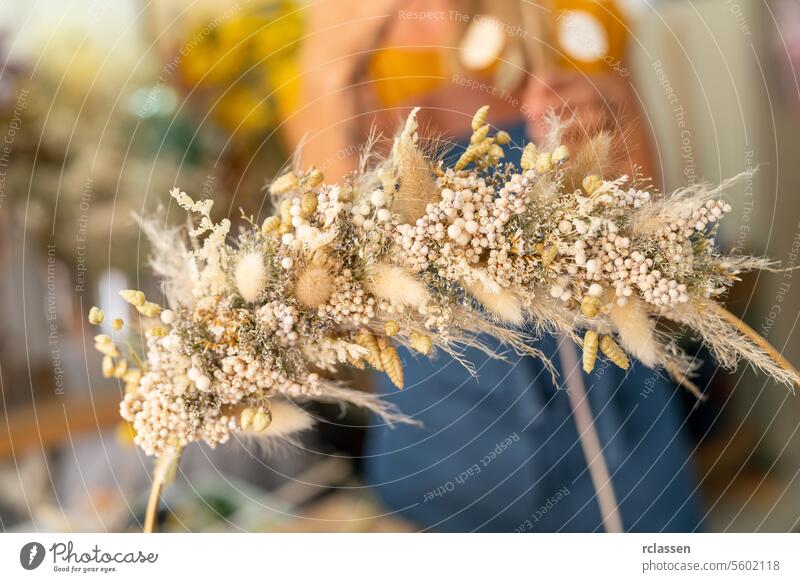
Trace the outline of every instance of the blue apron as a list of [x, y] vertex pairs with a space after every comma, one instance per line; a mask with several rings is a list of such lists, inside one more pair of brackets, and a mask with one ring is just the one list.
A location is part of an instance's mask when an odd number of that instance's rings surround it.
[[[376, 424], [368, 430], [365, 466], [367, 478], [390, 510], [430, 531], [457, 532], [479, 531], [494, 532], [580, 532], [603, 531], [602, 520], [566, 390], [554, 384], [540, 360], [508, 354], [506, 361], [496, 360], [475, 349], [467, 349], [462, 357], [475, 365], [477, 380], [459, 363], [443, 353], [433, 360], [401, 350], [405, 366], [406, 388], [398, 392], [383, 374], [374, 376], [378, 392], [422, 426]], [[625, 531], [653, 532], [692, 531], [700, 528], [699, 506], [685, 428], [687, 414], [680, 403], [680, 388], [666, 381], [661, 374], [635, 362], [627, 372], [600, 358], [595, 372], [582, 375]], [[558, 370], [560, 383], [565, 376], [559, 362], [557, 338], [543, 335], [535, 346], [549, 356]], [[525, 138], [522, 124], [509, 131], [518, 145]]]

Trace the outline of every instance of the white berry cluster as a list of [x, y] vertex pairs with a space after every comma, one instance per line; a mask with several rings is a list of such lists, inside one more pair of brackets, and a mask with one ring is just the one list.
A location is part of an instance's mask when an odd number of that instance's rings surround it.
[[300, 336], [294, 327], [298, 321], [299, 317], [297, 308], [285, 304], [279, 301], [272, 301], [261, 306], [256, 312], [256, 320], [262, 327], [266, 331], [272, 335], [277, 343], [283, 347], [288, 347], [296, 345]]

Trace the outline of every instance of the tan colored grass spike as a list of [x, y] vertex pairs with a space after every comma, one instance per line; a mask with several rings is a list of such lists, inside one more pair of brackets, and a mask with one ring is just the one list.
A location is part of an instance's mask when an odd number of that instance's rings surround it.
[[[706, 303], [722, 318], [732, 325], [742, 334], [751, 340], [767, 354], [779, 366], [785, 370], [791, 372], [796, 378], [800, 378], [800, 372], [771, 344], [742, 320], [720, 305], [713, 302]], [[795, 384], [800, 387], [800, 381], [795, 380]]]
[[609, 336], [606, 335], [601, 338], [600, 343], [600, 348], [605, 355], [615, 364], [622, 369], [627, 370], [629, 367], [629, 360], [623, 349]]
[[355, 342], [368, 351], [364, 357], [373, 368], [379, 371], [383, 371], [383, 366], [380, 355], [381, 351], [376, 338], [374, 335], [365, 330], [360, 330], [355, 337]]
[[598, 350], [598, 334], [592, 330], [587, 330], [583, 343], [583, 354], [582, 361], [583, 369], [587, 374], [592, 372], [595, 366]]
[[402, 363], [396, 349], [391, 346], [386, 346], [381, 349], [380, 355], [384, 370], [387, 375], [394, 385], [400, 389], [404, 388], [404, 376]]

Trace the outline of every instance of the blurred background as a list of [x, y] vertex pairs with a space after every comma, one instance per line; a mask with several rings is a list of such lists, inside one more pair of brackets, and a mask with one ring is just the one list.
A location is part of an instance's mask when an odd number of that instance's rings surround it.
[[[800, 84], [800, 3], [796, 0], [554, 0], [546, 2], [283, 0], [140, 0], [7, 0], [0, 4], [0, 507], [0, 529], [7, 531], [138, 531], [149, 485], [151, 461], [131, 444], [130, 429], [117, 418], [122, 386], [102, 377], [86, 316], [92, 304], [120, 316], [126, 309], [115, 290], [131, 287], [158, 294], [147, 265], [148, 247], [133, 216], [162, 211], [177, 223], [182, 212], [170, 207], [167, 192], [175, 184], [195, 196], [214, 197], [216, 215], [267, 217], [270, 211], [263, 187], [303, 145], [303, 162], [321, 166], [328, 179], [337, 180], [356, 165], [359, 145], [374, 127], [389, 134], [411, 105], [424, 105], [425, 124], [435, 135], [462, 136], [470, 114], [483, 103], [492, 104], [491, 122], [500, 125], [522, 120], [533, 138], [545, 105], [609, 109], [632, 136], [629, 158], [647, 169], [663, 191], [700, 180], [716, 182], [758, 166], [756, 177], [738, 185], [719, 243], [797, 267], [800, 250]], [[233, 442], [215, 451], [197, 445], [185, 453], [177, 483], [167, 492], [162, 531], [418, 531], [421, 525], [395, 515], [365, 483], [359, 412], [320, 408], [316, 413], [331, 420], [299, 441], [266, 451], [251, 443]], [[800, 397], [748, 371], [728, 375], [707, 364], [700, 379], [710, 398], [699, 404], [687, 393], [684, 404], [705, 529], [712, 531], [800, 531]], [[793, 272], [747, 277], [735, 289], [728, 305], [796, 363], [800, 363], [800, 300]]]

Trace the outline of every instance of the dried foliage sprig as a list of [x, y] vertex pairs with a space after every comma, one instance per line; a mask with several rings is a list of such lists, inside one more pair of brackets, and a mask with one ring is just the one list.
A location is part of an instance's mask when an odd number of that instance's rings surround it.
[[[642, 180], [602, 172], [612, 167], [613, 135], [603, 132], [563, 144], [569, 125], [554, 119], [541, 152], [532, 143], [523, 148], [521, 168], [503, 162], [509, 135], [490, 131], [484, 107], [473, 117], [471, 144], [452, 168], [421, 148], [414, 109], [383, 160], [369, 151], [361, 168], [338, 185], [325, 185], [320, 171], [292, 169], [269, 187], [279, 212], [231, 237], [229, 220], [212, 221], [212, 200], [197, 201], [176, 188], [171, 196], [194, 218], [188, 246], [176, 231], [161, 232], [145, 223], [158, 251], [154, 261], [170, 305], [165, 311], [134, 290], [122, 294], [144, 317], [161, 317], [161, 323], [148, 331], [147, 356], [141, 367], [128, 366], [110, 337], [99, 337], [98, 346], [107, 358], [108, 375], [124, 377], [128, 389], [120, 410], [136, 431], [135, 441], [150, 455], [175, 455], [191, 442], [224, 443], [234, 432], [270, 434], [276, 404], [317, 399], [364, 405], [393, 422], [404, 418], [375, 396], [348, 388], [335, 379], [339, 366], [370, 367], [385, 373], [399, 389], [405, 384], [399, 345], [427, 356], [439, 348], [459, 359], [460, 348], [472, 345], [500, 358], [479, 336], [491, 335], [520, 354], [544, 357], [535, 347], [535, 335], [546, 330], [565, 333], [584, 347], [583, 370], [590, 372], [600, 356], [625, 369], [633, 357], [691, 387], [692, 362], [678, 347], [673, 333], [658, 326], [662, 318], [695, 329], [724, 367], [733, 368], [741, 359], [790, 386], [800, 381], [797, 371], [778, 353], [716, 303], [744, 270], [772, 268], [766, 259], [722, 254], [713, 244], [718, 222], [731, 208], [720, 196], [724, 187], [693, 186], [670, 195], [658, 195]], [[285, 425], [305, 428], [311, 424], [302, 420]]]

